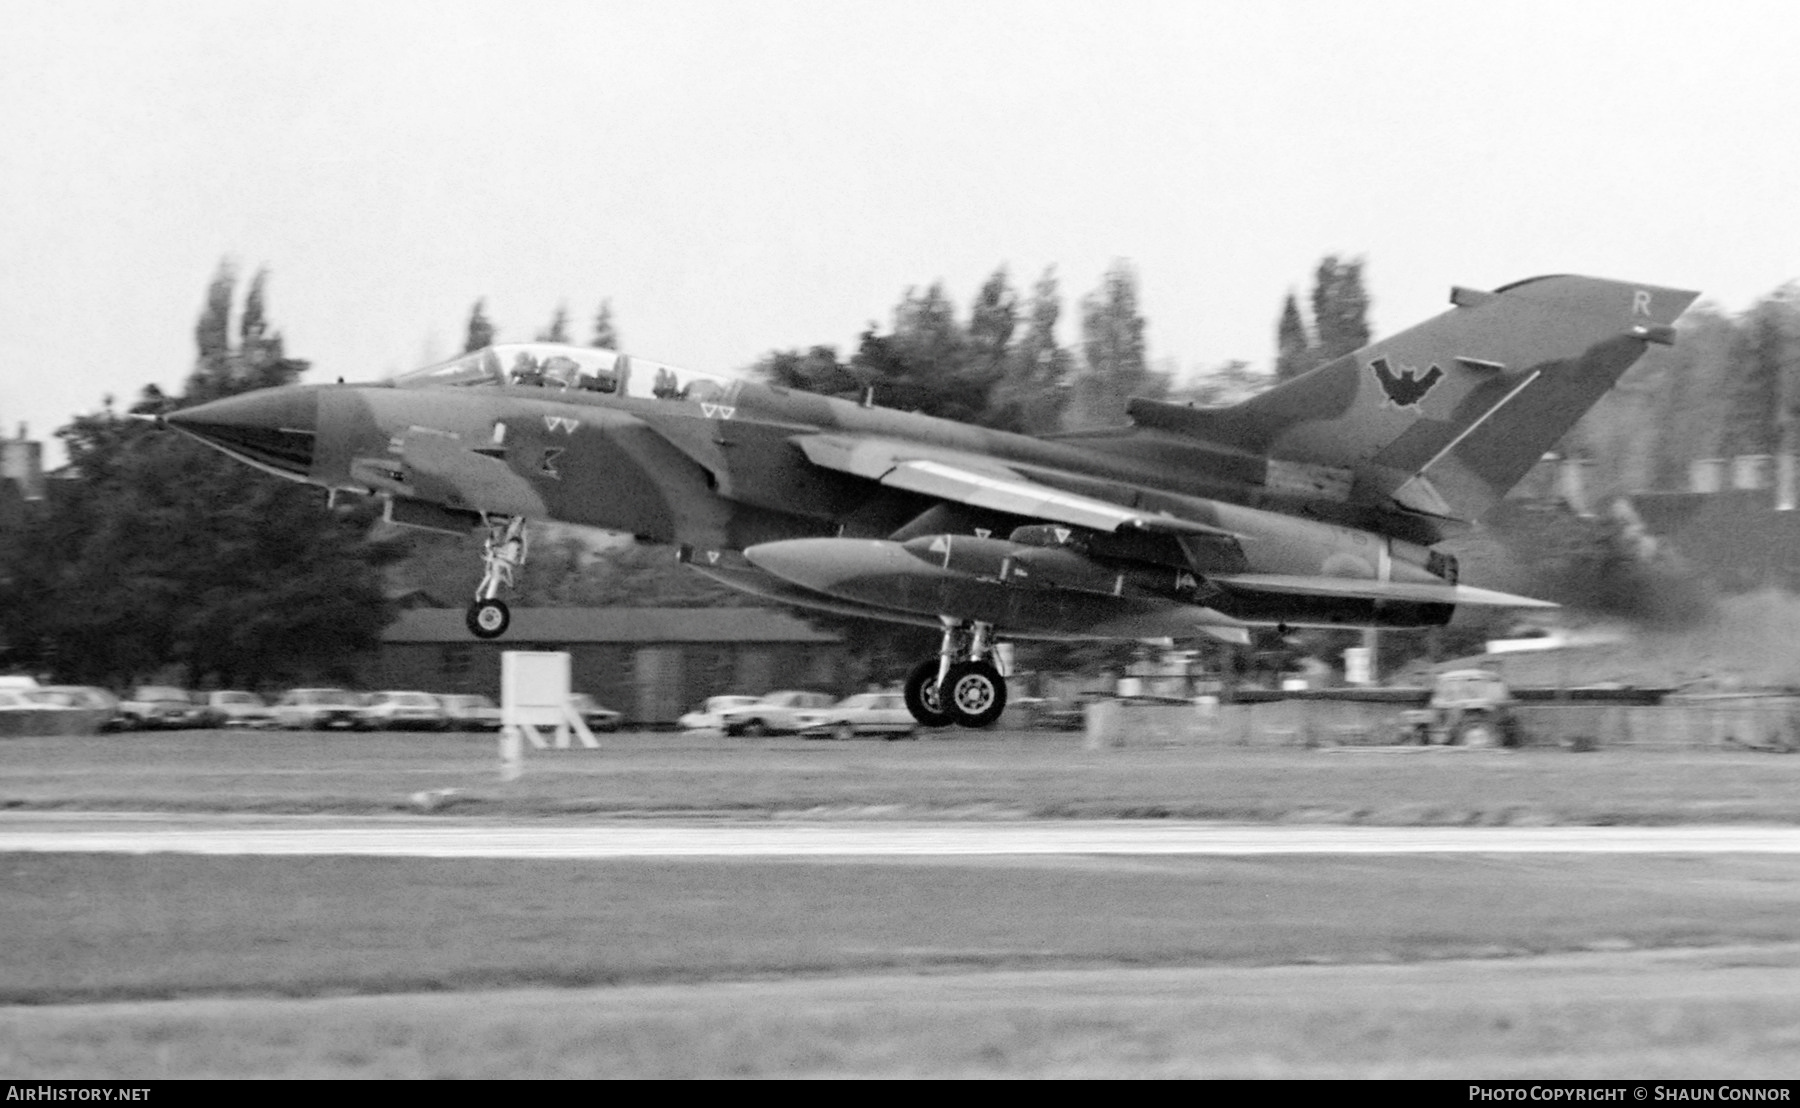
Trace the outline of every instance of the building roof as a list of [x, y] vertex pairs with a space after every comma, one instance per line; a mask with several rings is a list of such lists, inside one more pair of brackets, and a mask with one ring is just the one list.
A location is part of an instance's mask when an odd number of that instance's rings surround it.
[[[767, 643], [830, 644], [840, 641], [837, 635], [817, 630], [803, 620], [778, 610], [754, 607], [723, 608], [512, 608], [512, 624], [500, 644], [587, 643], [653, 644], [658, 643]], [[387, 643], [475, 642], [465, 624], [464, 608], [422, 608], [402, 611], [381, 637]]]

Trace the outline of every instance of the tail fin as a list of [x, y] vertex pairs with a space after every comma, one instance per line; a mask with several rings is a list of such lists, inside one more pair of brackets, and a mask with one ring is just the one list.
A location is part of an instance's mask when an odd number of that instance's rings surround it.
[[1578, 276], [1548, 276], [1516, 282], [1491, 293], [1454, 289], [1452, 310], [1229, 408], [1202, 410], [1136, 400], [1130, 410], [1137, 425], [1184, 433], [1264, 456], [1269, 460], [1269, 484], [1312, 489], [1346, 500], [1457, 519], [1472, 519], [1493, 506], [1640, 357], [1647, 343], [1672, 343], [1674, 321], [1698, 295], [1694, 292]]

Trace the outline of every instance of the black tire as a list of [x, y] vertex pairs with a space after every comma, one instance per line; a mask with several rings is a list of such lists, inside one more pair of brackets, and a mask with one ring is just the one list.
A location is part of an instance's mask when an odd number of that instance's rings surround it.
[[995, 722], [1004, 711], [1007, 699], [1006, 683], [996, 668], [988, 662], [962, 662], [951, 667], [944, 683], [944, 698], [947, 707], [959, 725], [969, 728], [985, 728]]
[[1466, 717], [1457, 727], [1454, 738], [1456, 745], [1468, 747], [1485, 748], [1502, 746], [1502, 732], [1496, 722], [1483, 713], [1475, 713]]
[[837, 724], [832, 733], [833, 738], [840, 741], [847, 741], [853, 739], [855, 734], [854, 726], [846, 720]]
[[466, 614], [466, 627], [475, 637], [483, 639], [494, 639], [504, 634], [510, 626], [510, 611], [505, 602], [497, 599], [480, 600], [471, 605]]
[[948, 726], [955, 721], [955, 717], [945, 709], [935, 687], [939, 663], [934, 659], [920, 664], [908, 677], [903, 688], [903, 695], [906, 706], [914, 719], [924, 726], [936, 728]]
[[770, 729], [765, 721], [759, 718], [753, 718], [745, 723], [740, 732], [749, 737], [764, 737], [770, 733]]

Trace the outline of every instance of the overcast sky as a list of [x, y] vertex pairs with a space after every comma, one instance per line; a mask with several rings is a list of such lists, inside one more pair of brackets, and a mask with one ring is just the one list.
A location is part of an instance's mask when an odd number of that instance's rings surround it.
[[1327, 252], [1363, 256], [1378, 334], [1441, 311], [1451, 284], [1490, 287], [1542, 273], [1579, 272], [1697, 289], [1734, 312], [1800, 275], [1800, 6], [1778, 2], [1228, 3], [1198, 0], [358, 1], [0, 0], [0, 429], [26, 420], [39, 439], [112, 392], [125, 404], [149, 381], [178, 389], [194, 358], [193, 327], [219, 259], [270, 269], [270, 315], [315, 381], [376, 378], [459, 349], [472, 302], [485, 296], [502, 340], [530, 339], [565, 300], [585, 343], [595, 305], [610, 296], [626, 350], [697, 368], [735, 370], [772, 349], [836, 343], [847, 354], [869, 320], [887, 324], [904, 289], [941, 279], [960, 306], [1001, 263], [1023, 289], [1054, 264], [1065, 292], [1064, 341], [1075, 340], [1076, 304], [1118, 257], [1137, 266], [1152, 355], [1188, 369], [1239, 357], [1266, 366], [1281, 300]]

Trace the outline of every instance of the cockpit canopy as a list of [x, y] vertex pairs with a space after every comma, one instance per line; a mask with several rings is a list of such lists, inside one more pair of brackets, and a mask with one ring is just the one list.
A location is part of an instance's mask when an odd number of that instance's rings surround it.
[[395, 387], [488, 386], [537, 387], [648, 399], [670, 399], [709, 403], [730, 403], [743, 382], [738, 379], [683, 369], [647, 359], [607, 350], [548, 343], [518, 343], [488, 347], [433, 366], [403, 374], [393, 379]]

